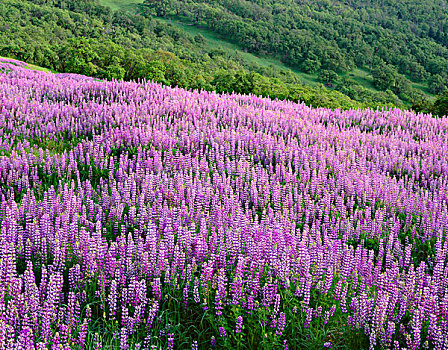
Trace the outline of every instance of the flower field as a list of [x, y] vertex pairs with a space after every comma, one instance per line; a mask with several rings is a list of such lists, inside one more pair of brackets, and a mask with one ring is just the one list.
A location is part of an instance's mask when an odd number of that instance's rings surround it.
[[386, 111], [334, 111], [257, 97], [182, 90], [149, 83], [105, 82], [74, 75], [46, 74], [3, 61], [0, 72], [0, 349], [448, 349], [448, 119], [393, 109]]

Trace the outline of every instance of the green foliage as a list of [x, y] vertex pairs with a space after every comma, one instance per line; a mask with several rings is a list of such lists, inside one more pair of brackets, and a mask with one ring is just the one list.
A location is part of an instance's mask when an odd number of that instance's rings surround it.
[[425, 96], [421, 95], [419, 96], [415, 96], [415, 97], [412, 102], [412, 108], [415, 112], [420, 113], [432, 113], [433, 111], [433, 105]]
[[376, 87], [381, 90], [386, 90], [390, 89], [395, 85], [397, 77], [397, 73], [395, 69], [390, 65], [382, 63], [375, 67], [375, 68], [372, 72], [373, 80]]
[[62, 72], [69, 72], [91, 76], [97, 75], [98, 71], [98, 67], [93, 62], [94, 60], [98, 60], [99, 58], [98, 54], [92, 49], [91, 40], [82, 37], [80, 38], [70, 38], [64, 45], [60, 47], [59, 54], [62, 63]]
[[438, 94], [443, 93], [446, 89], [447, 91], [447, 83], [445, 79], [439, 74], [434, 74], [436, 75], [431, 76], [428, 83], [429, 83], [429, 90], [434, 94]]
[[[73, 0], [57, 2], [7, 0], [0, 4], [0, 27], [7, 29], [0, 33], [0, 54], [46, 67], [54, 71], [78, 73], [92, 76], [102, 79], [149, 80], [168, 85], [194, 89], [216, 90], [222, 92], [248, 93], [282, 99], [286, 98], [318, 106], [337, 108], [360, 108], [366, 106], [376, 107], [372, 104], [355, 102], [343, 94], [337, 94], [321, 87], [305, 87], [292, 72], [272, 67], [262, 67], [253, 62], [248, 62], [239, 54], [220, 47], [215, 47], [209, 51], [205, 44], [206, 40], [203, 35], [192, 36], [169, 24], [153, 19], [143, 11], [141, 15], [135, 15], [125, 12], [112, 12], [107, 8], [96, 5], [93, 1], [78, 2]], [[178, 10], [169, 8], [169, 3], [164, 2], [165, 15], [171, 15]], [[19, 31], [12, 30], [13, 24], [19, 22], [23, 24]], [[156, 1], [152, 5], [163, 6]]]
[[[409, 102], [415, 89], [410, 83], [402, 84], [407, 78], [424, 84], [419, 89], [431, 84], [432, 93], [440, 93], [447, 84], [448, 78], [448, 17], [443, 4], [428, 0], [420, 1], [413, 0], [397, 3], [391, 0], [370, 3], [367, 7], [362, 0], [346, 1], [338, 0], [331, 3], [325, 0], [319, 0], [305, 3], [286, 0], [275, 1], [271, 0], [260, 1], [252, 0], [215, 0], [211, 1], [193, 0], [172, 0], [169, 5], [163, 1], [164, 14], [172, 13], [172, 18], [180, 18], [202, 28], [206, 28], [237, 44], [240, 48], [257, 54], [279, 58], [288, 65], [307, 73], [319, 75], [320, 81], [327, 85], [331, 84], [324, 75], [329, 71], [340, 73], [352, 71], [355, 67], [369, 69], [372, 73], [375, 87], [382, 91], [391, 90], [403, 101]], [[162, 10], [160, 2], [153, 0], [146, 0], [143, 7], [152, 13]], [[349, 92], [361, 101], [366, 101], [369, 92], [364, 91], [361, 97], [352, 91]], [[346, 92], [348, 87], [341, 87], [340, 91]], [[442, 78], [443, 84], [438, 77], [432, 78], [437, 74]], [[395, 85], [397, 79], [401, 80], [398, 86]]]
[[436, 101], [434, 103], [434, 108], [433, 106], [434, 113], [440, 116], [448, 116], [448, 91], [445, 91], [445, 93], [437, 97]]
[[339, 81], [339, 77], [337, 73], [335, 71], [331, 70], [321, 70], [319, 74], [319, 80], [323, 83], [328, 86], [332, 86], [335, 83]]
[[[316, 43], [308, 39], [313, 37], [313, 32], [293, 29], [294, 37], [289, 36], [287, 40], [297, 40], [309, 49], [305, 52], [300, 51], [290, 42], [290, 53], [299, 67], [305, 71], [318, 73], [320, 81], [325, 85], [305, 86], [295, 73], [272, 66], [262, 66], [228, 47], [209, 47], [207, 43], [209, 39], [195, 31], [193, 36], [166, 20], [161, 21], [152, 17], [158, 8], [168, 18], [185, 18], [186, 9], [192, 9], [190, 15], [195, 24], [205, 26], [218, 33], [223, 33], [239, 44], [239, 37], [245, 33], [245, 40], [254, 40], [252, 46], [262, 45], [255, 52], [275, 56], [264, 43], [266, 30], [260, 30], [254, 37], [250, 37], [252, 25], [261, 21], [268, 26], [273, 17], [270, 9], [260, 5], [252, 16], [253, 2], [247, 1], [242, 5], [249, 16], [238, 18], [244, 14], [239, 10], [232, 18], [235, 32], [231, 35], [220, 26], [222, 19], [218, 16], [223, 11], [229, 12], [226, 6], [220, 7], [214, 1], [206, 8], [192, 1], [180, 3], [174, 0], [170, 2], [153, 1], [140, 7], [140, 13], [136, 15], [124, 11], [113, 12], [109, 9], [98, 5], [92, 0], [80, 2], [74, 0], [54, 1], [26, 0], [5, 0], [0, 7], [0, 54], [61, 72], [70, 72], [89, 75], [102, 79], [149, 80], [172, 86], [228, 92], [245, 93], [304, 102], [309, 105], [341, 109], [388, 106], [405, 107], [404, 101], [418, 107], [420, 99], [419, 94], [410, 81], [396, 71], [393, 64], [374, 57], [350, 58], [320, 38]], [[366, 75], [362, 79], [354, 75], [351, 79], [342, 72], [354, 68], [356, 60], [371, 65], [377, 86], [385, 90], [378, 92], [368, 82], [369, 76], [365, 69], [356, 71]], [[274, 25], [271, 32], [273, 42], [280, 48], [283, 42]], [[434, 85], [442, 89], [443, 70], [438, 70]], [[430, 61], [432, 69], [436, 71], [444, 61], [434, 58]], [[317, 79], [307, 76], [304, 80], [315, 85]], [[208, 13], [215, 8], [216, 14], [207, 20]], [[14, 23], [21, 23], [20, 29], [14, 30]], [[404, 59], [400, 59], [401, 65], [411, 64]], [[405, 74], [418, 71], [417, 65]], [[385, 69], [380, 69], [377, 62], [383, 62]], [[282, 61], [289, 62], [289, 56], [283, 56]], [[126, 5], [126, 1], [119, 1], [122, 6]], [[251, 46], [243, 46], [250, 51]]]
[[171, 0], [147, 0], [146, 3], [154, 9], [156, 15], [161, 17], [165, 17], [170, 10], [172, 9], [173, 1]]
[[201, 34], [197, 34], [194, 38], [194, 40], [197, 44], [202, 45], [204, 45], [206, 41], [203, 35]]

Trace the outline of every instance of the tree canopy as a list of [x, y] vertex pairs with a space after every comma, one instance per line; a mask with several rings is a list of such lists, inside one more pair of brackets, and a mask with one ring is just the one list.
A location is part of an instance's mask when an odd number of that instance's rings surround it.
[[[228, 38], [253, 53], [278, 57], [286, 64], [307, 73], [318, 73], [323, 70], [334, 71], [339, 74], [358, 68], [366, 68], [374, 75], [374, 85], [383, 91], [393, 90], [394, 82], [399, 75], [411, 80], [429, 85], [430, 92], [435, 94], [442, 93], [448, 85], [448, 13], [445, 1], [423, 0], [396, 1], [390, 0], [333, 0], [298, 1], [282, 0], [171, 0], [167, 9], [164, 1], [164, 17], [174, 16], [190, 20], [197, 25], [204, 26]], [[153, 0], [145, 0], [147, 11], [160, 15], [159, 3]]]

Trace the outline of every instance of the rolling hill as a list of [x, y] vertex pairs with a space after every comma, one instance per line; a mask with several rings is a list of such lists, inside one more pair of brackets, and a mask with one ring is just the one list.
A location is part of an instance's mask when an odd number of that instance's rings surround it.
[[[243, 41], [238, 39], [238, 35], [210, 26], [206, 18], [196, 20], [193, 16], [199, 10], [201, 5], [220, 8], [226, 1], [197, 2], [189, 1], [179, 3], [173, 2], [163, 2], [168, 9], [164, 16], [159, 18], [193, 35], [202, 34], [210, 47], [222, 47], [238, 51], [246, 60], [262, 65], [273, 65], [281, 69], [289, 69], [305, 83], [312, 86], [323, 82], [328, 88], [339, 90], [358, 100], [372, 99], [369, 93], [377, 93], [386, 90], [376, 85], [376, 80], [372, 73], [372, 69], [362, 64], [347, 71], [335, 68], [339, 74], [334, 81], [329, 81], [322, 77], [322, 71], [332, 67], [323, 67], [319, 70], [320, 62], [312, 65], [313, 69], [304, 69], [303, 65], [293, 64], [276, 51], [253, 50]], [[410, 71], [404, 72], [403, 76], [397, 76], [397, 82], [392, 83], [389, 90], [393, 90], [407, 106], [418, 98], [432, 98], [434, 94], [443, 92], [445, 88], [440, 79], [437, 87], [433, 84], [431, 89], [429, 82], [440, 77], [423, 81]], [[160, 11], [157, 11], [157, 6], [162, 2], [152, 1], [140, 1], [124, 0], [113, 2], [100, 0], [99, 3], [117, 10], [121, 9], [135, 13], [148, 13], [147, 6], [154, 8], [156, 12], [150, 12], [155, 16], [160, 15]], [[236, 17], [233, 22], [243, 25], [244, 21], [252, 22], [247, 17], [243, 18]], [[237, 8], [238, 1], [232, 1], [232, 8], [227, 8], [222, 17], [231, 12], [233, 8]], [[250, 10], [258, 7], [255, 3], [252, 8], [249, 1], [241, 1], [247, 5], [247, 14], [250, 15]], [[338, 61], [343, 61], [343, 55], [339, 54]], [[203, 10], [201, 15], [206, 16], [207, 11]], [[255, 29], [250, 35], [256, 36]], [[284, 35], [277, 40], [286, 39]], [[258, 27], [256, 33], [261, 32]], [[313, 38], [313, 33], [308, 34]], [[258, 36], [257, 40], [263, 41]], [[170, 5], [173, 9], [170, 13]], [[361, 56], [363, 51], [359, 50]], [[265, 23], [261, 23], [262, 28]]]
[[331, 3], [325, 0], [308, 2], [239, 0], [181, 1], [148, 1], [141, 8], [147, 13], [167, 18], [180, 19], [184, 22], [213, 31], [248, 51], [259, 55], [277, 58], [283, 63], [302, 72], [316, 74], [320, 80], [356, 99], [360, 94], [360, 87], [392, 92], [404, 101], [412, 101], [419, 92], [428, 95], [443, 93], [448, 88], [448, 18], [445, 1], [335, 1]]
[[[5, 0], [0, 5], [0, 54], [56, 71], [91, 75], [101, 79], [154, 80], [168, 85], [222, 92], [250, 93], [274, 98], [305, 102], [310, 105], [344, 109], [351, 108], [394, 106], [429, 112], [433, 111], [434, 94], [445, 90], [445, 56], [443, 36], [443, 21], [434, 39], [433, 30], [413, 32], [406, 29], [399, 35], [400, 27], [392, 17], [389, 27], [385, 24], [378, 25], [373, 15], [354, 5], [341, 5], [347, 21], [355, 26], [337, 37], [335, 29], [341, 27], [341, 14], [332, 17], [331, 30], [325, 34], [323, 29], [335, 10], [325, 5], [307, 7], [298, 3], [289, 7], [280, 2], [274, 6], [269, 2], [258, 3], [249, 1], [207, 1], [163, 2], [166, 8], [160, 10], [158, 1], [75, 1]], [[297, 44], [305, 34], [305, 39], [314, 38], [308, 43], [307, 58], [293, 47], [292, 38]], [[289, 39], [278, 23], [280, 14], [288, 21], [292, 35]], [[256, 26], [263, 24], [257, 16], [266, 17], [266, 23], [273, 28], [269, 35]], [[298, 29], [294, 21], [295, 17], [304, 19], [299, 26], [316, 25], [316, 31]], [[381, 41], [391, 36], [400, 41], [389, 47]], [[234, 24], [238, 33], [229, 32], [222, 17]], [[244, 41], [249, 37], [257, 38], [261, 46], [257, 48]], [[413, 51], [407, 55], [400, 42], [415, 43], [419, 37], [421, 41], [406, 48]], [[355, 50], [350, 30], [364, 49]], [[368, 61], [361, 59], [366, 49], [372, 52]], [[241, 6], [247, 6], [247, 17], [238, 12]], [[268, 46], [273, 39], [280, 44], [275, 47]], [[297, 53], [297, 61], [291, 60], [292, 51]], [[282, 54], [288, 41], [291, 49]], [[200, 13], [199, 17], [193, 18], [192, 13]], [[360, 10], [364, 16], [356, 15]], [[215, 12], [221, 16], [213, 17]]]
[[[390, 91], [380, 92], [369, 86], [358, 85], [346, 92], [324, 81], [327, 87], [322, 86], [320, 78], [286, 66], [277, 57], [261, 56], [240, 50], [237, 44], [225, 40], [219, 35], [206, 28], [197, 28], [182, 21], [155, 18], [143, 8], [138, 7], [132, 11], [130, 4], [122, 1], [108, 4], [117, 8], [123, 5], [126, 11], [113, 11], [92, 1], [79, 2], [72, 0], [42, 2], [37, 0], [5, 0], [0, 5], [0, 54], [61, 72], [71, 72], [109, 79], [149, 79], [175, 86], [230, 92], [252, 93], [275, 98], [305, 101], [309, 105], [336, 108], [356, 108], [392, 105], [401, 107], [410, 106], [410, 102], [402, 101]], [[356, 92], [353, 98], [347, 97], [350, 92]], [[366, 72], [360, 71], [365, 77]]]

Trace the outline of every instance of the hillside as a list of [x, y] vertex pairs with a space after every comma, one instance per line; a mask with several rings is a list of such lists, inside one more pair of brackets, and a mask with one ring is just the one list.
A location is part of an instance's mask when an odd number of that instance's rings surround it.
[[144, 0], [98, 0], [98, 3], [102, 5], [103, 6], [111, 8], [113, 10], [135, 10], [136, 6], [134, 5], [142, 4]]
[[[242, 49], [237, 45], [231, 41], [207, 28], [202, 26], [195, 26], [194, 23], [185, 22], [178, 18], [174, 19], [170, 19], [162, 17], [153, 17], [162, 22], [176, 27], [189, 34], [193, 37], [197, 35], [201, 35], [205, 39], [204, 43], [209, 50], [218, 49], [218, 48], [226, 50], [230, 52], [237, 52], [246, 62], [268, 68], [273, 66], [279, 69], [293, 72], [302, 82], [315, 87], [319, 82], [317, 75], [305, 73], [289, 67], [276, 58], [272, 57], [265, 57], [248, 52]], [[142, 10], [140, 6], [144, 0], [99, 0], [99, 4], [110, 8], [117, 11], [121, 10], [133, 13], [138, 13]]]
[[[362, 0], [330, 2], [323, 0], [300, 2], [282, 1], [213, 0], [163, 1], [147, 0], [142, 8], [145, 13], [184, 21], [217, 33], [250, 52], [267, 57], [274, 57], [291, 67], [317, 76], [324, 82], [342, 91], [355, 99], [359, 98], [361, 87], [373, 87], [379, 90], [392, 92], [405, 101], [412, 101], [417, 93], [436, 94], [444, 92], [448, 84], [448, 16], [445, 1], [368, 1]], [[359, 69], [369, 72], [368, 83], [362, 82]]]
[[[99, 78], [132, 80], [141, 79], [153, 80], [172, 86], [205, 89], [211, 91], [248, 93], [282, 99], [305, 102], [309, 105], [343, 109], [384, 106], [417, 107], [429, 105], [425, 96], [416, 93], [412, 101], [402, 101], [391, 91], [379, 91], [371, 84], [368, 71], [360, 69], [346, 75], [354, 74], [353, 78], [362, 84], [349, 91], [328, 83], [328, 78], [323, 79], [315, 74], [308, 74], [294, 68], [289, 68], [276, 57], [262, 56], [241, 50], [237, 44], [224, 40], [222, 36], [204, 27], [195, 27], [184, 21], [153, 17], [146, 6], [129, 11], [132, 7], [128, 1], [103, 2], [116, 9], [125, 7], [126, 11], [113, 11], [92, 1], [75, 1], [5, 0], [0, 5], [0, 55], [18, 59], [57, 71], [91, 75]], [[349, 92], [357, 90], [356, 96]]]
[[315, 109], [296, 103], [244, 95], [192, 91], [146, 82], [100, 81], [81, 75], [48, 73], [26, 69], [16, 63], [0, 63], [0, 263], [0, 306], [1, 326], [0, 345], [1, 349], [182, 349], [347, 349], [445, 349], [448, 342], [448, 254], [446, 233], [448, 229], [448, 120], [398, 109], [350, 111]]

